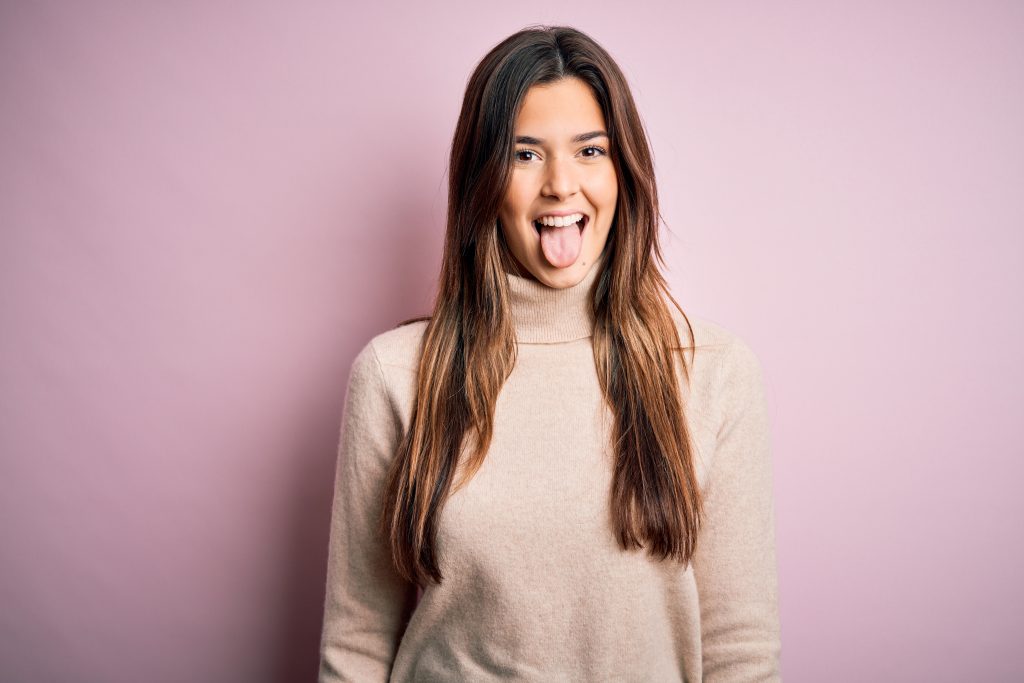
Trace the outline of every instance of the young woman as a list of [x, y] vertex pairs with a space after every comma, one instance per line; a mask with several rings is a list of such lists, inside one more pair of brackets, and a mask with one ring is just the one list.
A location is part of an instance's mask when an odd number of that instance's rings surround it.
[[451, 151], [448, 224], [434, 314], [409, 321], [372, 338], [353, 361], [342, 419], [320, 661], [320, 681], [779, 681], [780, 643], [769, 427], [759, 359], [738, 336], [710, 322], [684, 316], [659, 270], [658, 203], [650, 149], [628, 85], [609, 54], [585, 34], [565, 26], [519, 31], [492, 49], [476, 68], [468, 84]]

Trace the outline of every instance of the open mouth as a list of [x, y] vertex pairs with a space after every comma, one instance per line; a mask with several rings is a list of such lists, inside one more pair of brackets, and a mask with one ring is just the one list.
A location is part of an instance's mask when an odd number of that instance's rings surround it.
[[[577, 226], [581, 234], [585, 228], [589, 221], [589, 217], [585, 213], [582, 219], [576, 222], [576, 226]], [[539, 236], [542, 231], [542, 224], [538, 220], [534, 220], [533, 225]], [[565, 227], [570, 227], [568, 226], [562, 226]]]

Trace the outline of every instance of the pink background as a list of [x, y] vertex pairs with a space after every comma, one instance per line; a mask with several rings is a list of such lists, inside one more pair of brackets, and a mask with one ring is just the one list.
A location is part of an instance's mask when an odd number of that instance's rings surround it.
[[673, 287], [685, 309], [735, 330], [752, 345], [764, 363], [774, 432], [783, 665], [787, 681], [1004, 681], [1024, 679], [1024, 627], [1020, 407], [1023, 397], [1021, 299], [1024, 281], [1024, 6], [1014, 2], [668, 3], [623, 6], [525, 1], [485, 7], [481, 4], [184, 3], [140, 9], [132, 3], [5, 3], [0, 12], [0, 553], [0, 678], [6, 681], [312, 681], [316, 668], [336, 438], [349, 362], [370, 336], [428, 308], [438, 270], [445, 208], [446, 156], [466, 79], [476, 62], [501, 38], [531, 23], [572, 23], [605, 44], [629, 77], [656, 154]]

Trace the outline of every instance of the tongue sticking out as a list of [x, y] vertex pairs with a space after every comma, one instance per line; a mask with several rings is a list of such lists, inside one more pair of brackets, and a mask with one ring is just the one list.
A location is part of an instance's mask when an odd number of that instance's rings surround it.
[[577, 260], [582, 246], [582, 232], [577, 222], [563, 227], [545, 226], [540, 226], [541, 232], [540, 238], [542, 250], [547, 261], [554, 267], [563, 268], [570, 266]]

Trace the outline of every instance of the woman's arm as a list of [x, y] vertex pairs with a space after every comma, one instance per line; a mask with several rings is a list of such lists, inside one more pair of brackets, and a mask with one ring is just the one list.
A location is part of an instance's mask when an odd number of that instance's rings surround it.
[[774, 513], [770, 434], [762, 371], [758, 358], [741, 339], [732, 340], [725, 355], [721, 399], [724, 403], [724, 416], [718, 435], [706, 492], [705, 517], [692, 560], [699, 593], [702, 629], [703, 681], [735, 683], [781, 680], [780, 667], [781, 642], [777, 598], [777, 571], [774, 536]]
[[387, 681], [402, 633], [414, 606], [416, 593], [415, 585], [405, 581], [395, 572], [385, 540], [378, 532], [376, 526], [382, 498], [384, 478], [398, 442], [401, 426], [387, 391], [384, 375], [371, 340], [354, 359], [347, 387], [341, 424], [330, 533], [326, 591], [320, 655], [319, 683]]

